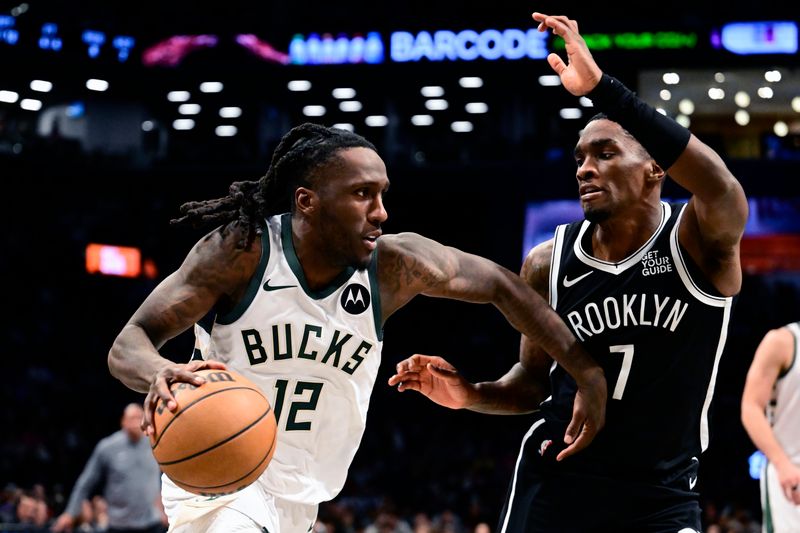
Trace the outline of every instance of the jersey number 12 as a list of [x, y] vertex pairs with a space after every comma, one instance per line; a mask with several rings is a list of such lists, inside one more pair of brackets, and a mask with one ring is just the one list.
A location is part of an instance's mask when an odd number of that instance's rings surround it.
[[[293, 393], [294, 396], [302, 396], [309, 390], [311, 395], [307, 399], [296, 399], [291, 401], [285, 426], [286, 431], [311, 430], [311, 421], [297, 421], [297, 416], [300, 411], [310, 410], [312, 411], [316, 409], [323, 384], [310, 382], [297, 381]], [[289, 380], [277, 380], [275, 386], [277, 393], [274, 404], [274, 412], [277, 424], [280, 424], [280, 419], [286, 398]]]

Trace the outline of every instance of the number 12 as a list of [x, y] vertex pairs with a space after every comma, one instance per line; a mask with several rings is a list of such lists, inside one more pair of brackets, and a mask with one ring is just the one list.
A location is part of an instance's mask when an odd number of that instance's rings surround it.
[[[306, 401], [300, 401], [296, 400], [292, 401], [287, 418], [285, 427], [287, 431], [306, 430], [311, 430], [311, 421], [298, 422], [296, 418], [299, 410], [315, 410], [316, 408], [323, 384], [310, 382], [298, 381], [294, 389], [294, 395], [301, 395], [306, 391], [311, 391], [310, 398]], [[289, 382], [288, 380], [277, 380], [275, 386], [278, 392], [275, 400], [274, 411], [276, 420], [279, 424]]]

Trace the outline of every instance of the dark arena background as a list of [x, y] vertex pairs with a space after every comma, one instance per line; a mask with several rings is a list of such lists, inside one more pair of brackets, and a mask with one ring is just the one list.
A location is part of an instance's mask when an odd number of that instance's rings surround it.
[[[414, 231], [519, 270], [524, 252], [578, 212], [573, 149], [580, 129], [593, 112], [588, 101], [568, 95], [543, 58], [564, 48], [552, 35], [536, 33], [529, 14], [534, 10], [575, 17], [600, 66], [686, 126], [721, 154], [748, 194], [751, 216], [743, 244], [744, 284], [717, 379], [710, 450], [702, 456], [699, 483], [707, 531], [756, 531], [761, 518], [757, 482], [750, 474], [755, 449], [741, 426], [739, 406], [745, 375], [758, 342], [769, 329], [800, 319], [800, 66], [796, 7], [747, 2], [596, 3], [591, 7], [552, 2], [299, 2], [47, 2], [31, 0], [25, 3], [0, 2], [0, 160], [4, 228], [0, 258], [6, 316], [0, 325], [3, 359], [0, 430], [0, 531], [45, 531], [64, 508], [71, 489], [97, 441], [117, 429], [124, 405], [144, 399], [110, 376], [106, 360], [113, 339], [147, 294], [178, 265], [200, 234], [168, 225], [182, 202], [224, 196], [231, 181], [261, 177], [283, 132], [305, 121], [350, 128], [377, 144], [392, 183], [385, 232]], [[519, 339], [495, 308], [419, 298], [387, 321], [382, 368], [374, 390], [366, 433], [340, 497], [321, 507], [316, 531], [430, 531], [449, 532], [494, 531], [528, 418], [448, 411], [411, 392], [399, 393], [385, 384], [396, 362], [416, 352], [443, 355], [473, 381], [497, 379], [517, 360]], [[168, 344], [161, 352], [176, 361], [188, 360], [193, 342], [188, 332]], [[663, 196], [681, 200], [687, 193], [669, 182]]]

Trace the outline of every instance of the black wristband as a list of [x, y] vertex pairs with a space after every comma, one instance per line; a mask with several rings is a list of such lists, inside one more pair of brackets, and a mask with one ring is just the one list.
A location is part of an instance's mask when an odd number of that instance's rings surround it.
[[632, 134], [665, 171], [672, 166], [687, 146], [691, 133], [672, 119], [658, 112], [651, 106], [637, 97], [635, 93], [629, 89], [618, 80], [604, 73], [600, 82], [587, 96], [592, 102], [595, 108], [604, 113]]

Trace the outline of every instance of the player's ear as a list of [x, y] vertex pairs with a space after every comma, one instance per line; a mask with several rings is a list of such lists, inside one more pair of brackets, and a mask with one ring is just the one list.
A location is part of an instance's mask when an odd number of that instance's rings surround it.
[[310, 188], [302, 187], [298, 187], [295, 192], [294, 196], [295, 204], [297, 212], [304, 213], [302, 214], [310, 215], [318, 209], [320, 199], [316, 192]]
[[646, 179], [649, 183], [656, 184], [660, 184], [665, 179], [666, 173], [655, 160], [651, 160], [649, 166], [648, 173]]

